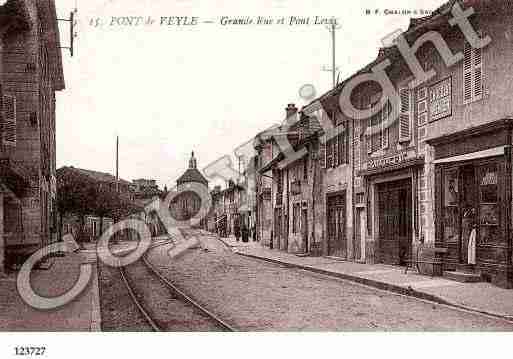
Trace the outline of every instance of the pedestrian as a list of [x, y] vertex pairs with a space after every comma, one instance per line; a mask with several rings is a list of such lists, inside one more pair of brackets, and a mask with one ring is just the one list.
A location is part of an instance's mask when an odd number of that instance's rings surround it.
[[240, 240], [241, 235], [241, 231], [240, 224], [238, 220], [235, 220], [234, 223], [234, 229], [233, 229], [235, 237], [237, 242]]
[[241, 232], [242, 236], [242, 242], [246, 243], [248, 242], [249, 234], [249, 230], [245, 223], [242, 226]]
[[257, 235], [256, 232], [256, 228], [254, 224], [252, 228], [252, 234], [253, 240], [255, 243]]

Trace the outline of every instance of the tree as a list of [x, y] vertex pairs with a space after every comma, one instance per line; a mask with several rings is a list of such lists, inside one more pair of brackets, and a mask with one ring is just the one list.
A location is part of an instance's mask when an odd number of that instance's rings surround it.
[[93, 215], [101, 218], [100, 227], [100, 232], [103, 233], [103, 217], [110, 217], [115, 222], [143, 210], [143, 208], [138, 206], [122, 195], [118, 193], [109, 186], [94, 180], [89, 177], [63, 167], [57, 171], [57, 204], [60, 215], [61, 228], [63, 215], [76, 215], [80, 218], [79, 240], [84, 240], [85, 224], [85, 217], [88, 215]]

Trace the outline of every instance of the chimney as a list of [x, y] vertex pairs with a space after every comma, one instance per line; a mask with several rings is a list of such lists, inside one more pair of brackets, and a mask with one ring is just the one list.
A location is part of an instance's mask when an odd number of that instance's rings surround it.
[[285, 110], [286, 110], [286, 117], [287, 121], [293, 121], [296, 119], [296, 115], [298, 111], [297, 107], [293, 103], [289, 103], [291, 104], [288, 104]]

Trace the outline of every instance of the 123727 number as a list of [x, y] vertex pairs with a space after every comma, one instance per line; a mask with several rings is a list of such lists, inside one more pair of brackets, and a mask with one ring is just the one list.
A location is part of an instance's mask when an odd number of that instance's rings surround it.
[[14, 349], [16, 357], [17, 356], [42, 356], [44, 355], [46, 351], [46, 347], [42, 346], [38, 347], [34, 346], [16, 346]]

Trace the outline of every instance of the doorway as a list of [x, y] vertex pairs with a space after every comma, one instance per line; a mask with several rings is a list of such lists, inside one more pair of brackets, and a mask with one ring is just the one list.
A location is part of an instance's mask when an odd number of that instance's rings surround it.
[[281, 239], [282, 229], [281, 231], [282, 225], [282, 213], [281, 208], [277, 208], [276, 210], [275, 208], [275, 216], [274, 241], [276, 244], [276, 249], [280, 250], [281, 248]]
[[401, 265], [407, 265], [411, 255], [412, 237], [413, 233], [412, 228], [412, 188], [411, 179], [382, 183], [377, 185], [378, 205], [378, 243], [379, 257], [381, 262], [386, 264]]
[[301, 211], [301, 233], [304, 252], [307, 253], [309, 252], [308, 230], [308, 213], [307, 208], [303, 208]]
[[366, 247], [366, 234], [365, 217], [365, 213], [364, 208], [357, 208], [355, 219], [356, 217], [355, 248], [355, 255], [354, 257], [356, 261], [365, 262], [366, 260], [366, 253], [365, 255]]
[[346, 234], [345, 205], [345, 192], [334, 195], [327, 196], [327, 232], [328, 236], [327, 251], [328, 255], [345, 259], [347, 259], [347, 239]]
[[501, 207], [500, 177], [502, 164], [498, 161], [490, 160], [483, 160], [460, 164], [452, 165], [444, 167], [441, 192], [442, 196], [442, 213], [443, 223], [439, 230], [448, 249], [447, 260], [448, 264], [454, 263], [460, 265], [468, 265], [469, 240], [474, 229], [475, 235], [474, 249], [478, 260], [488, 253], [487, 261], [493, 262], [497, 261], [500, 254], [496, 252], [494, 247], [499, 248], [503, 247], [506, 242], [501, 223], [502, 212]]

